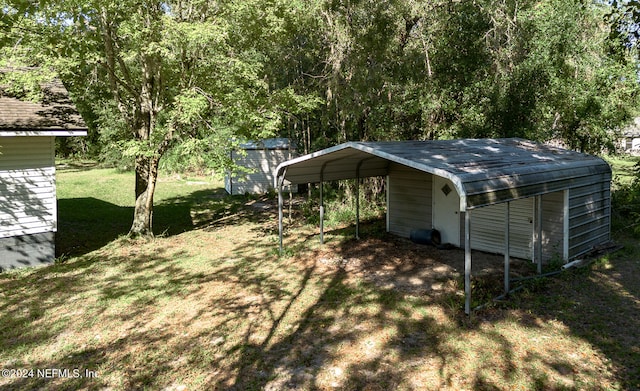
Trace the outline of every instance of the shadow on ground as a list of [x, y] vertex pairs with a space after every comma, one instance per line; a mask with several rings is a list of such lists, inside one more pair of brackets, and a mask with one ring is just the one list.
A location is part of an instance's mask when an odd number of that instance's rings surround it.
[[100, 248], [118, 237], [127, 233], [133, 214], [133, 208], [120, 206], [95, 198], [75, 198], [58, 200], [58, 229], [56, 235], [56, 256], [76, 256], [83, 255]]
[[[117, 238], [127, 234], [131, 226], [133, 215], [133, 207], [124, 207], [90, 197], [89, 198], [58, 199], [58, 231], [56, 235], [56, 257], [80, 256], [100, 248]], [[260, 211], [249, 206], [259, 201], [254, 197], [244, 196], [229, 196], [222, 188], [213, 190], [200, 190], [184, 196], [162, 200], [154, 205], [153, 223], [155, 235], [163, 237], [171, 236], [196, 229], [218, 225], [232, 224], [249, 215], [260, 216]]]
[[[237, 278], [262, 296], [260, 303], [269, 317], [258, 317], [247, 327], [244, 340], [232, 348], [241, 353], [233, 377], [220, 379], [215, 385], [237, 389], [313, 389], [331, 387], [354, 389], [390, 389], [400, 387], [454, 388], [460, 384], [453, 362], [464, 359], [467, 349], [491, 358], [477, 363], [475, 373], [466, 384], [475, 389], [489, 390], [510, 388], [514, 379], [525, 377], [525, 389], [597, 389], [620, 386], [624, 389], [640, 389], [640, 350], [636, 330], [640, 329], [638, 283], [633, 279], [639, 265], [624, 255], [613, 256], [611, 265], [603, 269], [597, 265], [564, 273], [555, 277], [525, 283], [525, 289], [507, 301], [476, 312], [470, 319], [462, 314], [461, 280], [456, 264], [462, 269], [463, 256], [459, 250], [447, 251], [428, 249], [387, 236], [360, 241], [346, 240], [328, 245], [305, 256], [308, 264], [298, 277], [299, 285], [281, 312], [273, 311], [271, 297], [246, 269], [227, 270], [216, 278]], [[601, 357], [588, 357], [588, 353], [574, 351], [576, 345], [551, 346], [538, 342], [519, 341], [504, 330], [493, 329], [494, 325], [514, 323], [516, 329], [523, 328], [533, 334], [524, 336], [533, 340], [565, 337], [548, 334], [559, 321], [567, 327], [568, 334], [587, 342]], [[473, 273], [486, 278], [477, 278], [475, 287], [488, 300], [500, 292], [502, 275], [493, 273], [502, 268], [502, 257], [485, 254]], [[301, 320], [288, 332], [282, 333], [281, 324], [297, 306], [297, 301], [319, 284], [313, 280], [320, 275], [322, 290], [313, 294], [316, 300], [301, 313]], [[414, 368], [429, 367], [431, 379], [425, 383], [424, 379], [408, 380], [416, 376]], [[438, 305], [448, 322], [433, 314], [426, 315], [422, 309]], [[256, 342], [254, 334], [266, 320], [270, 319], [270, 329]], [[481, 336], [484, 345], [463, 346], [469, 335]], [[380, 345], [373, 337], [382, 330], [391, 330]], [[522, 355], [522, 343], [531, 343], [532, 350]], [[533, 271], [533, 265], [524, 265], [515, 273]], [[329, 235], [351, 234], [350, 229], [332, 231]], [[460, 345], [452, 344], [451, 338], [460, 338]], [[318, 240], [313, 234], [306, 240]]]
[[560, 321], [570, 329], [572, 334], [589, 342], [609, 359], [611, 369], [625, 390], [640, 390], [640, 335], [637, 331], [640, 327], [640, 282], [638, 275], [640, 264], [637, 258], [640, 250], [637, 242], [630, 240], [623, 250], [611, 254], [587, 267], [546, 280], [542, 290], [536, 294], [524, 294], [516, 296], [514, 304], [535, 315], [540, 322]]
[[[118, 389], [180, 389], [188, 375], [200, 389], [273, 390], [300, 389], [418, 389], [465, 388], [491, 390], [512, 388], [519, 381], [529, 389], [602, 389], [608, 385], [584, 383], [582, 379], [618, 382], [608, 388], [640, 389], [639, 317], [640, 303], [635, 252], [617, 254], [603, 263], [531, 284], [506, 302], [475, 313], [470, 319], [463, 314], [460, 273], [462, 262], [458, 252], [421, 247], [386, 235], [376, 221], [362, 227], [364, 240], [351, 240], [351, 227], [326, 233], [339, 238], [322, 247], [309, 245], [318, 235], [300, 231], [288, 244], [297, 249], [292, 256], [279, 258], [275, 253], [275, 213], [272, 201], [198, 192], [158, 204], [156, 228], [172, 239], [170, 244], [122, 245], [117, 252], [102, 251], [25, 275], [1, 278], [0, 316], [2, 357], [19, 357], [25, 351], [54, 351], [52, 358], [27, 363], [33, 368], [101, 368], [99, 379], [9, 379], [13, 389], [67, 389], [108, 387]], [[83, 255], [127, 231], [131, 209], [80, 198], [65, 205], [67, 232], [88, 232], [75, 251]], [[562, 347], [545, 345], [547, 337], [563, 343], [570, 336], [578, 337], [607, 359], [607, 366]], [[72, 213], [79, 205], [97, 210], [94, 217], [84, 219]], [[560, 325], [568, 337], [549, 335], [548, 325]], [[524, 334], [520, 341], [511, 334], [500, 327], [510, 327]], [[3, 366], [21, 367], [26, 362], [4, 360]], [[115, 223], [99, 227], [99, 223], [109, 218]], [[92, 337], [78, 341], [76, 333]], [[105, 331], [103, 324], [114, 325]]]
[[[162, 352], [166, 342], [173, 338], [175, 330], [158, 329], [147, 323], [155, 308], [163, 303], [167, 297], [180, 297], [198, 290], [199, 285], [210, 280], [210, 276], [186, 270], [175, 261], [185, 254], [180, 252], [164, 253], [161, 249], [152, 254], [129, 252], [107, 256], [100, 254], [80, 258], [73, 262], [58, 264], [35, 270], [22, 279], [5, 275], [0, 281], [3, 294], [0, 306], [0, 330], [3, 336], [0, 346], [4, 359], [3, 368], [19, 368], [32, 370], [21, 375], [5, 376], [3, 389], [27, 390], [100, 388], [109, 384], [117, 384], [116, 389], [140, 389], [162, 374], [172, 369], [167, 361], [153, 359], [154, 351]], [[16, 359], [24, 352], [30, 352], [33, 358], [26, 362]], [[189, 339], [183, 339], [176, 349], [188, 349]], [[39, 373], [46, 368], [61, 372]], [[104, 323], [114, 326], [110, 329], [102, 328]], [[118, 372], [124, 368], [130, 368], [125, 372]], [[135, 354], [145, 351], [142, 357]]]

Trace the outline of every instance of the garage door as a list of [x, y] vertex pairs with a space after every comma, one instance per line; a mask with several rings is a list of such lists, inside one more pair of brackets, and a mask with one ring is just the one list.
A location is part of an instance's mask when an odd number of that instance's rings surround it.
[[[502, 203], [472, 210], [471, 231], [471, 249], [503, 254], [505, 247], [505, 235], [506, 203]], [[534, 197], [511, 201], [510, 212], [510, 256], [526, 259], [532, 259], [533, 251], [534, 217]]]

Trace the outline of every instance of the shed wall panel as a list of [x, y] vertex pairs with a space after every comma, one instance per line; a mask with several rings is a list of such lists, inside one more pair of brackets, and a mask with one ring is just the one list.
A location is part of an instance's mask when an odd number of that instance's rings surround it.
[[[247, 193], [252, 194], [260, 194], [268, 192], [274, 188], [274, 171], [279, 164], [292, 158], [293, 154], [288, 150], [277, 149], [279, 150], [256, 149], [244, 151], [244, 153], [234, 152], [232, 156], [233, 161], [238, 165], [246, 168], [251, 171], [245, 174], [227, 175], [225, 179], [225, 188], [230, 194], [239, 195]], [[293, 186], [291, 191], [297, 191], [297, 186]]]
[[504, 250], [504, 234], [503, 230], [505, 226], [505, 217], [506, 204], [499, 204], [475, 209], [471, 213], [471, 248], [494, 253], [502, 253]]
[[56, 205], [55, 182], [54, 149], [54, 137], [2, 137], [0, 141], [1, 148], [0, 163], [0, 238], [28, 235], [56, 231]]
[[544, 260], [549, 260], [554, 258], [563, 259], [564, 237], [564, 191], [542, 195], [542, 255]]
[[408, 238], [412, 229], [432, 229], [432, 175], [404, 166], [396, 164], [392, 164], [389, 168], [388, 187], [389, 206], [387, 211], [389, 232], [399, 236]]
[[590, 241], [595, 241], [598, 243], [603, 243], [609, 240], [609, 233], [607, 229], [603, 227], [601, 232], [597, 235], [593, 232], [587, 241], [586, 238], [582, 238], [583, 240], [573, 240], [579, 244], [569, 247], [570, 254], [574, 254], [573, 258], [579, 257], [593, 250], [594, 246]]
[[606, 226], [608, 223], [608, 216], [601, 216], [600, 218], [594, 219], [588, 223], [585, 223], [571, 227], [569, 231], [571, 237], [576, 237], [584, 235]]
[[594, 194], [594, 190], [594, 185], [601, 184], [605, 181], [605, 185], [603, 188], [601, 185], [595, 187], [599, 192], [601, 191], [605, 194], [610, 194], [610, 187], [606, 185], [607, 181], [606, 177], [598, 177], [597, 180], [590, 184], [585, 186], [576, 187], [572, 187], [570, 196], [573, 200], [577, 197], [583, 196], [591, 194]]
[[602, 175], [594, 178], [591, 184], [579, 186], [569, 190], [569, 258], [575, 258], [589, 251], [598, 245], [610, 240], [611, 208], [610, 175]]
[[[506, 203], [502, 203], [472, 210], [471, 227], [471, 249], [503, 254], [505, 247], [504, 235], [506, 223]], [[533, 246], [533, 221], [534, 199], [530, 198], [511, 201], [510, 212], [510, 252], [511, 256], [527, 259], [531, 259]]]

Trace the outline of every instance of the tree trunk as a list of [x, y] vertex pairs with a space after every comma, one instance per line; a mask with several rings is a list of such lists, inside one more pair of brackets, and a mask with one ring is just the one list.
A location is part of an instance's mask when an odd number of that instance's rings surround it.
[[152, 221], [153, 215], [153, 199], [158, 173], [158, 167], [159, 159], [155, 158], [141, 157], [137, 157], [135, 171], [136, 177], [135, 188], [136, 200], [134, 210], [133, 222], [129, 233], [129, 237], [153, 237]]
[[[129, 237], [153, 237], [152, 223], [153, 211], [153, 199], [158, 173], [159, 160], [168, 147], [171, 139], [171, 132], [169, 132], [151, 155], [144, 152], [136, 156], [135, 167], [136, 178], [135, 191], [136, 199], [132, 226], [129, 232]], [[142, 81], [138, 105], [135, 115], [136, 139], [149, 146], [151, 137], [156, 128], [157, 114], [160, 109], [156, 101], [159, 81], [157, 59], [152, 56], [143, 55], [141, 59], [142, 67]]]

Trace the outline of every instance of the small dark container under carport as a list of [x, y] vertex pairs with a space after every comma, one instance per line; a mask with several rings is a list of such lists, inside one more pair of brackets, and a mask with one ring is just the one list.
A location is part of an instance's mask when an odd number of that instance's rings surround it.
[[420, 244], [439, 246], [441, 243], [441, 236], [439, 231], [435, 229], [415, 229], [410, 231], [410, 240], [415, 243]]

